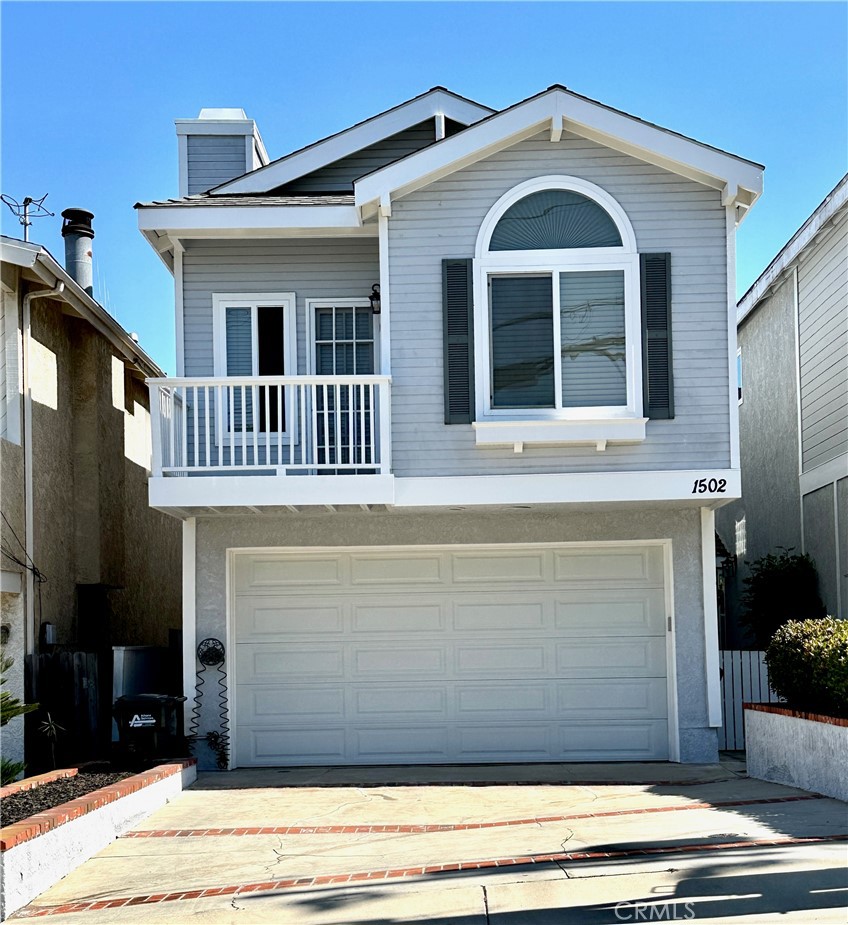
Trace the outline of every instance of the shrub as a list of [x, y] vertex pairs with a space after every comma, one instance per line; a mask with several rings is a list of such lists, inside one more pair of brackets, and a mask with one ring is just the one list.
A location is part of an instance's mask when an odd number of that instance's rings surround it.
[[[24, 715], [37, 709], [39, 704], [25, 704], [7, 691], [3, 690], [0, 693], [0, 726], [5, 726], [14, 718]], [[0, 762], [0, 785], [4, 786], [16, 780], [25, 771], [25, 764], [2, 758]], [[13, 663], [12, 658], [0, 657], [0, 687], [6, 683], [5, 674]]]
[[788, 622], [776, 632], [767, 650], [765, 658], [768, 666], [771, 688], [787, 701], [790, 707], [806, 711], [839, 716], [848, 718], [848, 622], [828, 616], [824, 618]]
[[769, 554], [749, 564], [750, 574], [744, 580], [745, 589], [741, 598], [743, 609], [743, 625], [747, 627], [760, 648], [766, 648], [777, 629], [790, 620], [802, 620], [825, 617], [826, 611], [818, 592], [818, 578], [814, 562], [808, 555], [792, 555], [792, 549], [782, 548], [778, 554]]

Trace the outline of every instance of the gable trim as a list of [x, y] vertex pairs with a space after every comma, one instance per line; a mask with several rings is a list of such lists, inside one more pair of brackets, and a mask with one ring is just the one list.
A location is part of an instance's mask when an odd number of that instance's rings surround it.
[[303, 176], [431, 118], [443, 116], [463, 124], [473, 124], [491, 115], [493, 110], [459, 96], [443, 88], [436, 88], [375, 116], [212, 189], [212, 193], [263, 193]]
[[563, 129], [721, 191], [723, 196], [749, 208], [762, 192], [762, 166], [753, 162], [708, 146], [560, 88], [556, 87], [493, 115], [461, 132], [359, 179], [354, 184], [356, 205], [366, 216], [375, 210], [375, 202], [388, 193], [395, 198], [408, 194], [458, 170], [543, 131], [549, 131], [554, 139]]

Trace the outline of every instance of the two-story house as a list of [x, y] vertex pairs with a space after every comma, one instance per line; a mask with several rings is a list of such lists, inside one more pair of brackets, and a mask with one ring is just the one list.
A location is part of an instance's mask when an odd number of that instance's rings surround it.
[[199, 118], [179, 120], [180, 198], [138, 205], [140, 228], [175, 277], [178, 378], [151, 381], [155, 419], [150, 504], [184, 519], [185, 691], [195, 691], [196, 642], [219, 639], [226, 661], [204, 677], [199, 733], [222, 728], [219, 689], [228, 713], [232, 766], [615, 760], [714, 761], [720, 717], [713, 510], [740, 493], [735, 372], [734, 229], [762, 191], [761, 166], [555, 86], [499, 112], [438, 88], [273, 162], [242, 110], [203, 110]]
[[740, 566], [727, 584], [728, 618], [726, 636], [730, 647], [752, 642], [740, 628], [740, 597], [748, 571], [746, 564], [783, 548], [808, 553], [817, 565], [820, 593], [829, 614], [848, 618], [848, 296], [848, 174], [830, 192], [765, 269], [739, 303], [737, 312], [742, 499], [723, 508], [717, 518], [717, 527], [727, 547], [735, 551]]

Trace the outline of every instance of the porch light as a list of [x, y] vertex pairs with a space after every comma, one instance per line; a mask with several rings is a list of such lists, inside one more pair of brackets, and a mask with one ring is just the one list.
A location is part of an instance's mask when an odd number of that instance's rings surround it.
[[368, 297], [370, 301], [373, 314], [380, 314], [381, 310], [380, 288], [380, 284], [376, 283], [373, 284], [371, 293]]

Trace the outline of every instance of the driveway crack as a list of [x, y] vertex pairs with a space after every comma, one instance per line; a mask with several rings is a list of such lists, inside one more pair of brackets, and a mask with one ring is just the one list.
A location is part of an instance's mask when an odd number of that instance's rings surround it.
[[488, 900], [487, 887], [484, 885], [481, 887], [483, 896], [483, 907], [485, 918], [486, 925], [490, 925], [490, 921]]

